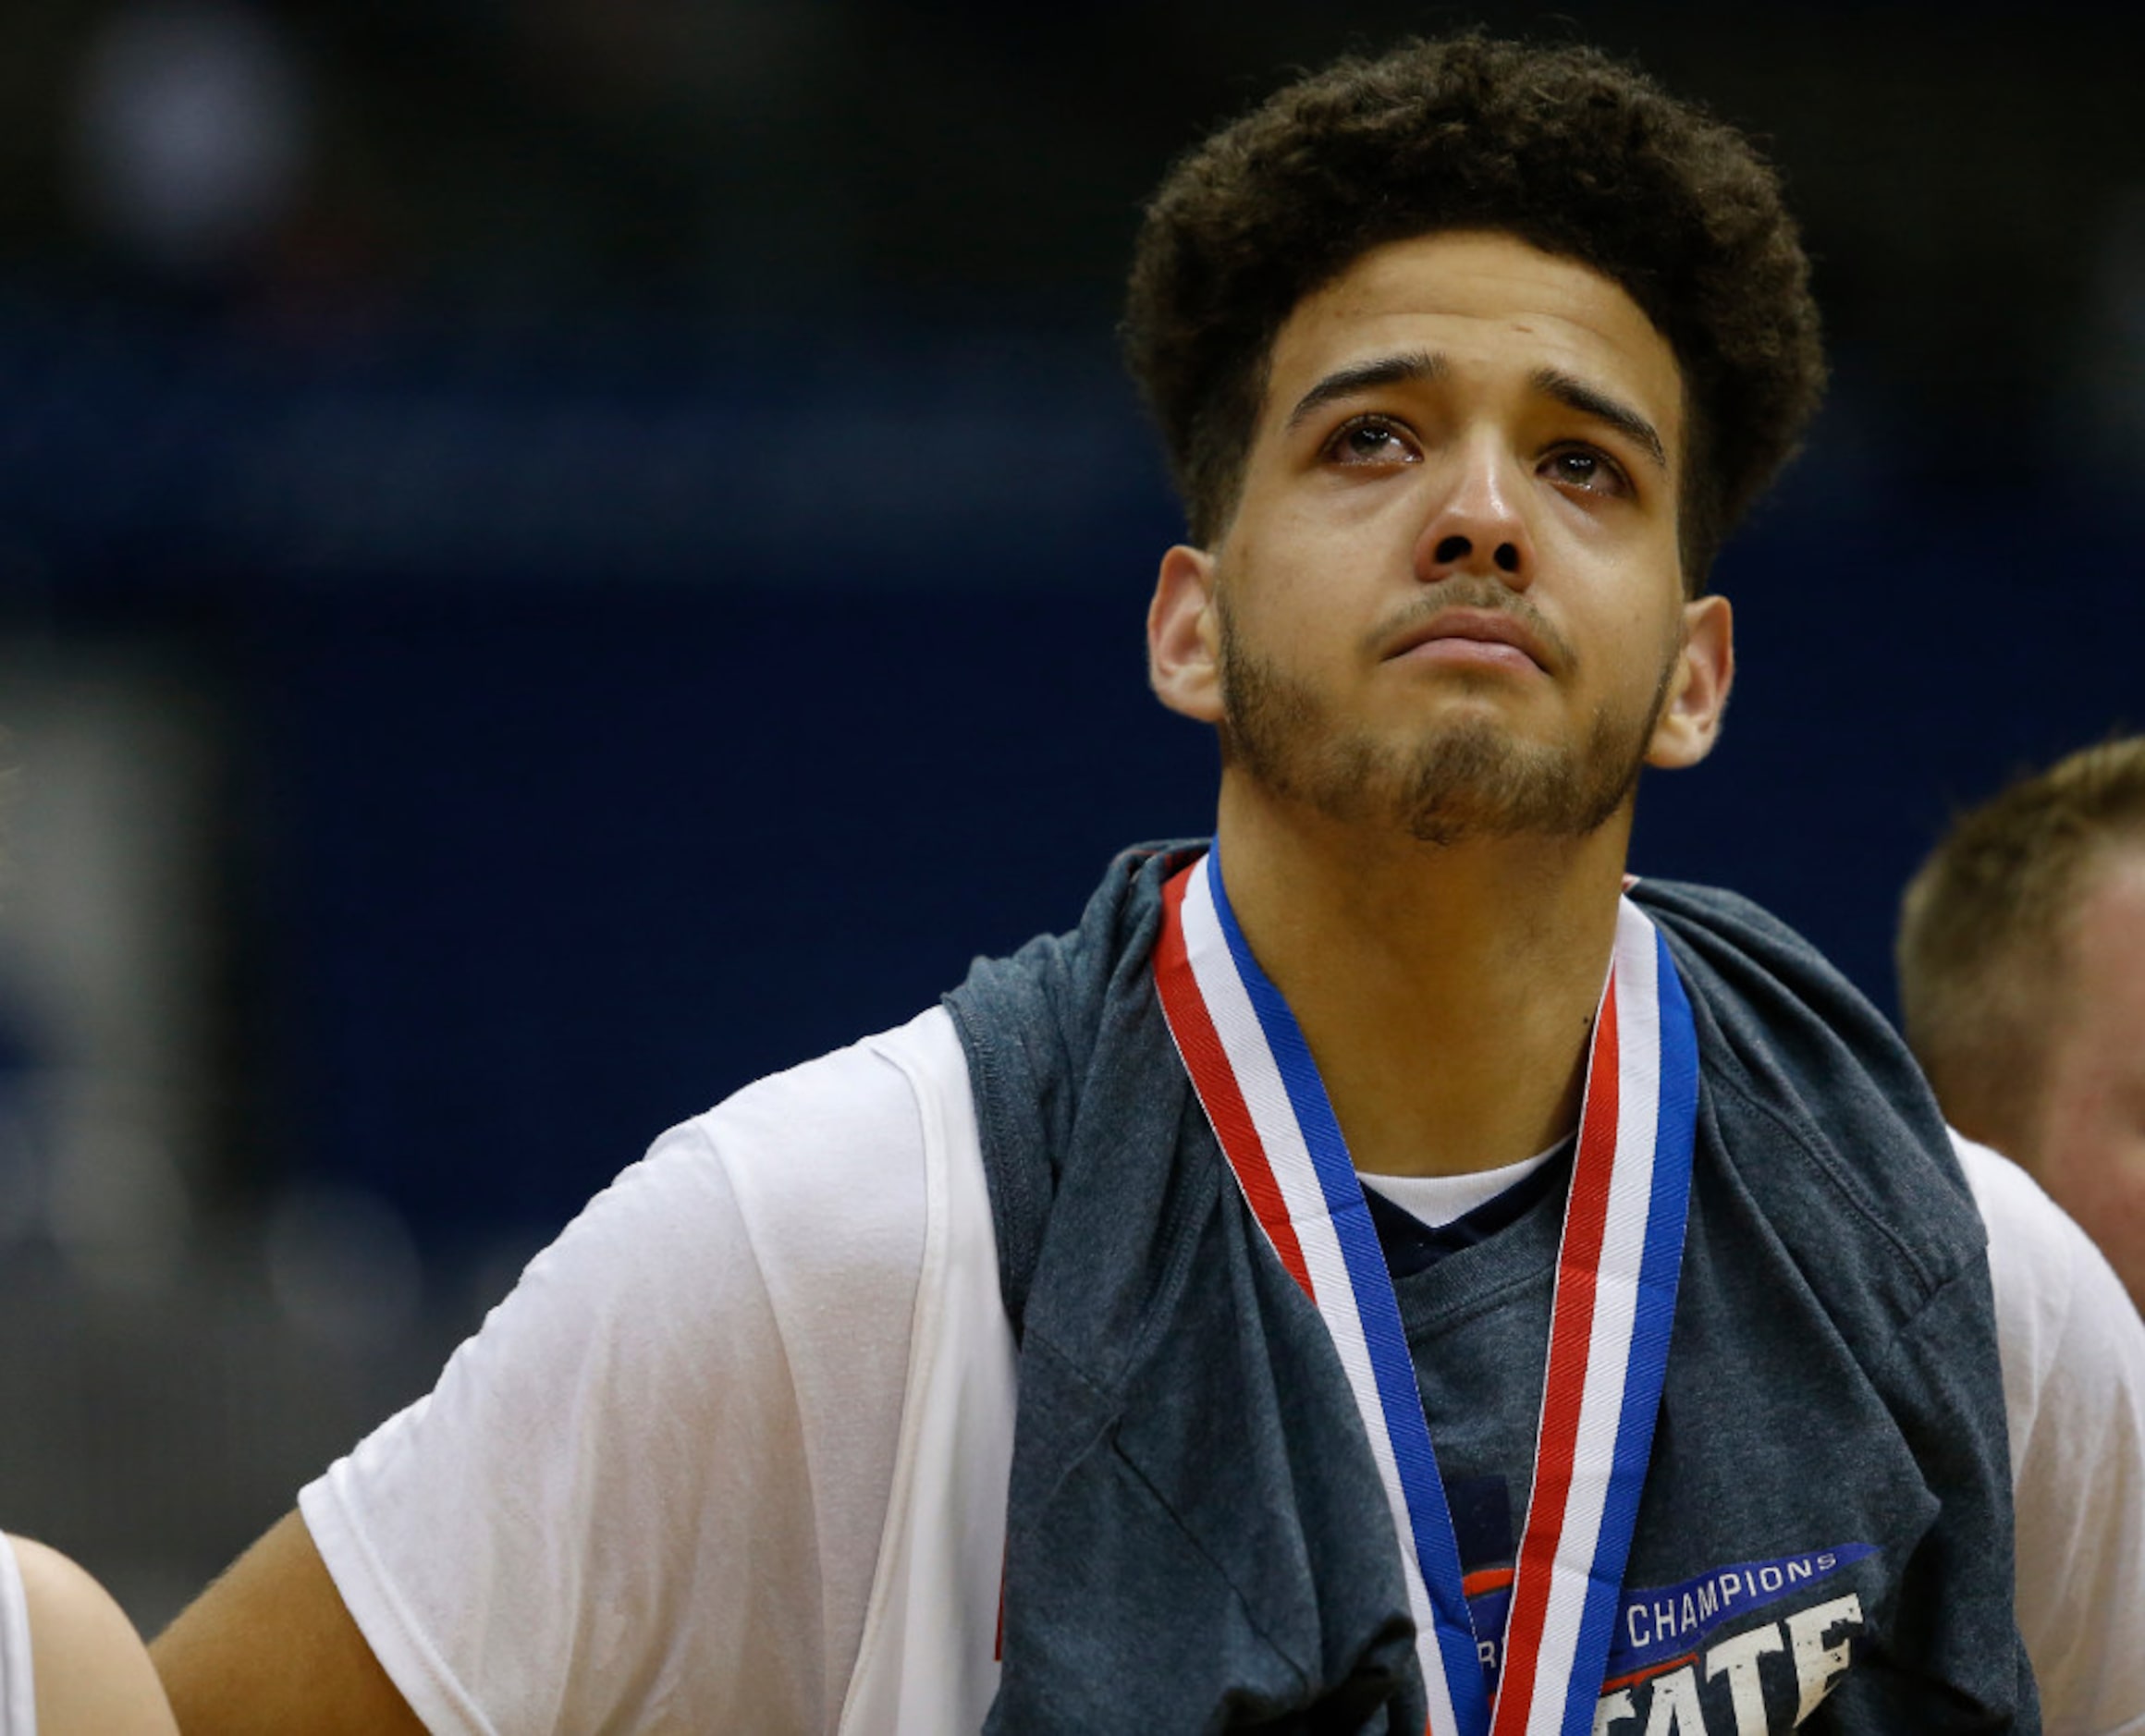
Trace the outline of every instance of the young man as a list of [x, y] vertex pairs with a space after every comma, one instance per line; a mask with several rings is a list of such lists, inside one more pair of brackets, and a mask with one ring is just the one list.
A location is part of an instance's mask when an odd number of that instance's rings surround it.
[[2136, 1301], [2145, 1302], [2145, 736], [2089, 747], [2010, 787], [1955, 823], [1911, 882], [1905, 897], [1896, 958], [1906, 1036], [1955, 1127], [2016, 1159], [2094, 1236]]
[[[357, 1448], [159, 1644], [187, 1730], [1469, 1730], [1646, 1732], [2039, 1729], [2014, 1599], [2005, 1403], [1981, 1224], [1933, 1103], [1884, 1023], [1794, 936], [1725, 894], [1623, 884], [1636, 776], [1710, 751], [1734, 674], [1729, 605], [1701, 585], [1718, 541], [1795, 446], [1822, 372], [1802, 255], [1770, 175], [1739, 139], [1595, 55], [1465, 40], [1342, 66], [1284, 92], [1180, 165], [1151, 207], [1134, 275], [1128, 339], [1186, 495], [1192, 540], [1164, 556], [1148, 625], [1153, 685], [1168, 706], [1218, 727], [1224, 758], [1215, 845], [1134, 850], [1114, 863], [1076, 933], [990, 962], [913, 1023], [758, 1084], [668, 1137], [540, 1258], [427, 1399]], [[2065, 1670], [2120, 1674], [2136, 1571], [2020, 1588], [2083, 1636]], [[2020, 1390], [2071, 1428], [2119, 1378], [2051, 1387], [2029, 1354]], [[2055, 1492], [2085, 1529], [2112, 1522], [2090, 1485]]]

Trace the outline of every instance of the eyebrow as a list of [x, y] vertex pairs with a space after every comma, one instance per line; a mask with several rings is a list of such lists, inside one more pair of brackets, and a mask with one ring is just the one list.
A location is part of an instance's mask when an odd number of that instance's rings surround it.
[[1450, 364], [1443, 356], [1418, 349], [1379, 357], [1330, 373], [1315, 384], [1293, 408], [1283, 426], [1292, 431], [1320, 408], [1334, 401], [1369, 390], [1403, 384], [1438, 381], [1450, 373]]
[[1588, 384], [1557, 369], [1545, 367], [1529, 376], [1532, 388], [1572, 410], [1619, 431], [1643, 449], [1655, 465], [1665, 473], [1669, 467], [1664, 445], [1655, 426], [1636, 411]]
[[[1379, 357], [1335, 371], [1318, 381], [1293, 408], [1283, 427], [1293, 430], [1325, 405], [1367, 391], [1403, 384], [1436, 382], [1448, 376], [1452, 369], [1445, 356], [1424, 350], [1412, 350]], [[1654, 425], [1636, 410], [1591, 385], [1557, 368], [1542, 367], [1528, 376], [1531, 389], [1625, 434], [1665, 473], [1669, 468], [1664, 443]]]

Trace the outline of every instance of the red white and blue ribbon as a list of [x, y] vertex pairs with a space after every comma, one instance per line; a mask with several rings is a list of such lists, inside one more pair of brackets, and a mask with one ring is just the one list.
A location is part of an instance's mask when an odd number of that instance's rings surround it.
[[1590, 1736], [1659, 1405], [1681, 1264], [1697, 1101], [1696, 1044], [1689, 1004], [1660, 934], [1628, 899], [1621, 901], [1612, 966], [1594, 1027], [1582, 1118], [1560, 1253], [1532, 1494], [1516, 1564], [1493, 1713], [1478, 1638], [1463, 1588], [1458, 1548], [1391, 1284], [1360, 1183], [1294, 1015], [1253, 957], [1228, 905], [1216, 850], [1169, 881], [1153, 969], [1165, 1017], [1198, 1095], [1249, 1205], [1283, 1265], [1323, 1316], [1352, 1388], [1398, 1534], [1434, 1736]]

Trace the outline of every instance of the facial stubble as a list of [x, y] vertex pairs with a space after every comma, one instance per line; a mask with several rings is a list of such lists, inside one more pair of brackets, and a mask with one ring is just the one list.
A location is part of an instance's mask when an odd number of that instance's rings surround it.
[[[1493, 717], [1479, 714], [1429, 723], [1414, 741], [1393, 744], [1335, 720], [1331, 705], [1315, 687], [1244, 646], [1223, 595], [1218, 597], [1222, 755], [1275, 794], [1345, 825], [1391, 827], [1422, 843], [1440, 846], [1513, 837], [1575, 837], [1593, 833], [1616, 813], [1632, 793], [1668, 695], [1680, 645], [1669, 647], [1649, 702], [1624, 712], [1598, 705], [1581, 745], [1520, 740]], [[1577, 657], [1567, 653], [1563, 679], [1576, 674]]]

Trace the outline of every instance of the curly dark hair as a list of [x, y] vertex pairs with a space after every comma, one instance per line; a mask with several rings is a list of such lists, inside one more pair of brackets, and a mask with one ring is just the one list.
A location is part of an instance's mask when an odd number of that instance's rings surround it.
[[1645, 75], [1587, 47], [1528, 45], [1474, 36], [1404, 43], [1377, 59], [1349, 58], [1284, 89], [1181, 159], [1149, 204], [1135, 251], [1122, 335], [1132, 371], [1160, 425], [1194, 542], [1209, 544], [1225, 529], [1238, 495], [1277, 334], [1297, 304], [1379, 245], [1435, 231], [1467, 228], [1501, 231], [1601, 272], [1632, 297], [1672, 347], [1684, 374], [1690, 427], [1679, 534], [1686, 585], [1697, 592], [1723, 537], [1791, 456], [1823, 391], [1825, 366], [1806, 257], [1773, 172], [1741, 134], [1663, 92]]

